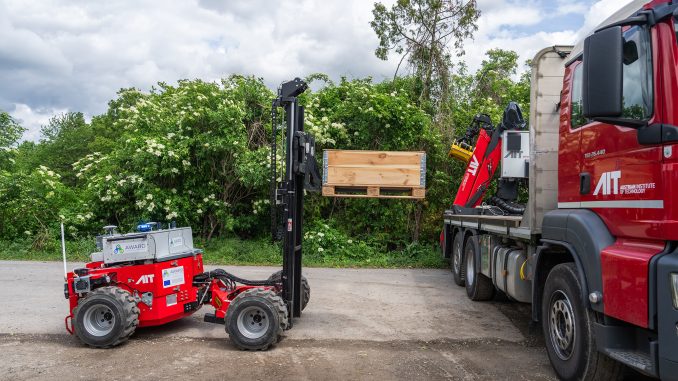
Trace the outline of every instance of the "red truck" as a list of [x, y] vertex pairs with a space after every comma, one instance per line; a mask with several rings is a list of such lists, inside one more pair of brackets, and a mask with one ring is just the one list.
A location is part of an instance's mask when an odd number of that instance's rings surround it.
[[[445, 213], [441, 242], [444, 254], [450, 261], [456, 284], [464, 286], [472, 300], [489, 300], [498, 291], [517, 301], [532, 304], [532, 319], [542, 325], [548, 356], [558, 377], [567, 380], [620, 379], [626, 366], [651, 377], [678, 381], [678, 108], [674, 96], [678, 96], [678, 4], [667, 0], [640, 0], [623, 7], [575, 47], [555, 46], [540, 51], [532, 62], [532, 84], [529, 123], [523, 123], [518, 108], [508, 109], [501, 123], [494, 127], [487, 117], [477, 116], [471, 136], [480, 136], [474, 148], [466, 150], [468, 166], [453, 208]], [[496, 195], [484, 198], [495, 170], [502, 167]], [[519, 204], [520, 186], [526, 187], [527, 203]]]

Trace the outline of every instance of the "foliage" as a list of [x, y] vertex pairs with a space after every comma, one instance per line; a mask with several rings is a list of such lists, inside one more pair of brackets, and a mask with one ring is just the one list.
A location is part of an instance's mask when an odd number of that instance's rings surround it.
[[[368, 79], [351, 81], [343, 80], [337, 85], [329, 85], [317, 93], [311, 94], [307, 100], [307, 130], [315, 135], [319, 144], [319, 151], [326, 148], [406, 151], [427, 151], [427, 171], [432, 193], [441, 193], [450, 181], [433, 181], [446, 178], [439, 175], [438, 164], [446, 159], [446, 149], [441, 137], [431, 126], [431, 117], [415, 105], [404, 81], [374, 84]], [[335, 217], [336, 224], [355, 237], [369, 237], [389, 249], [396, 249], [413, 240], [418, 240], [423, 229], [428, 240], [436, 234], [432, 231], [439, 229], [440, 221], [436, 221], [435, 225], [421, 226], [426, 213], [438, 214], [442, 212], [450, 199], [448, 187], [448, 196], [429, 202], [363, 199], [312, 199], [320, 205], [315, 214], [307, 213], [311, 219]]]
[[0, 176], [6, 170], [14, 166], [16, 153], [15, 146], [18, 141], [21, 137], [25, 129], [18, 124], [9, 114], [0, 110]]
[[482, 63], [480, 68], [476, 73], [470, 74], [464, 65], [460, 66], [453, 76], [452, 95], [446, 107], [453, 111], [445, 122], [451, 128], [447, 130], [451, 135], [460, 136], [475, 114], [481, 112], [490, 115], [494, 124], [499, 124], [504, 109], [510, 101], [515, 101], [520, 105], [523, 115], [527, 117], [529, 112], [530, 70], [525, 71], [518, 80], [514, 80], [518, 66], [518, 56], [515, 52], [499, 49], [493, 49], [486, 53], [487, 57]]
[[[405, 250], [396, 252], [375, 252], [370, 256], [364, 256], [357, 258], [349, 258], [342, 256], [333, 256], [330, 252], [316, 253], [304, 246], [304, 266], [309, 267], [394, 267], [439, 268], [445, 265], [438, 252], [433, 246], [413, 243], [408, 246]], [[216, 238], [207, 242], [196, 240], [196, 246], [204, 250], [203, 259], [205, 264], [216, 265], [259, 265], [280, 266], [282, 262], [280, 254], [280, 247], [265, 239], [253, 239], [243, 240], [236, 238]], [[24, 260], [61, 261], [60, 243], [57, 239], [48, 240], [44, 246], [38, 248], [34, 247], [32, 239], [22, 238], [11, 240], [0, 240], [0, 260]], [[89, 260], [89, 254], [96, 250], [94, 240], [90, 238], [77, 238], [66, 241], [67, 258], [69, 262], [84, 262]]]
[[18, 124], [9, 114], [0, 110], [0, 148], [8, 148], [14, 146], [18, 141], [21, 137], [25, 129]]
[[249, 230], [258, 220], [250, 216], [256, 212], [255, 203], [266, 198], [267, 170], [269, 149], [266, 144], [265, 117], [272, 94], [256, 79], [233, 76], [219, 84], [199, 81], [180, 81], [177, 87], [163, 84], [148, 94], [143, 94], [134, 89], [122, 90], [119, 101], [112, 103], [111, 124], [121, 134], [111, 152], [93, 152], [74, 163], [75, 175], [86, 190], [96, 215], [106, 216], [118, 225], [130, 226], [139, 220], [168, 221], [176, 220], [180, 224], [193, 226], [208, 237], [240, 230]]
[[[192, 226], [198, 239], [202, 239], [208, 259], [217, 263], [270, 264], [280, 260], [279, 247], [269, 243], [270, 102], [274, 95], [259, 78], [233, 76], [216, 83], [182, 80], [175, 85], [160, 83], [148, 93], [124, 88], [110, 104], [107, 112], [88, 121], [79, 112], [56, 116], [43, 128], [40, 142], [12, 143], [1, 152], [7, 160], [0, 169], [0, 241], [13, 241], [18, 254], [29, 245], [36, 254], [25, 254], [36, 259], [51, 250], [58, 254], [59, 223], [64, 221], [72, 244], [88, 241], [106, 224], [115, 224], [129, 232], [139, 221], [171, 222]], [[335, 83], [320, 73], [308, 78], [324, 82], [324, 88], [302, 95], [302, 102], [306, 107], [306, 127], [318, 140], [318, 160], [322, 160], [322, 149], [422, 150], [427, 153], [427, 200], [332, 199], [309, 193], [305, 206], [306, 232], [305, 263], [328, 266], [440, 266], [440, 258], [434, 249], [441, 225], [440, 216], [451, 203], [464, 167], [446, 156], [452, 137], [461, 134], [475, 112], [489, 112], [496, 124], [506, 102], [517, 99], [526, 114], [529, 97], [529, 73], [514, 81], [517, 65], [516, 53], [498, 50], [490, 51], [479, 72], [471, 74], [461, 65], [450, 78], [449, 117], [441, 118], [418, 104], [423, 84], [416, 76], [401, 77], [375, 84], [369, 79], [341, 80]], [[90, 250], [86, 244], [77, 244], [75, 250]]]
[[87, 205], [79, 203], [74, 191], [65, 186], [61, 181], [62, 176], [45, 166], [41, 166], [31, 171], [14, 173], [0, 170], [0, 237], [15, 237], [50, 236], [57, 231], [57, 226], [60, 221], [66, 220], [66, 216], [71, 217], [75, 211]]
[[378, 58], [386, 60], [391, 50], [402, 57], [400, 63], [406, 58], [416, 78], [423, 82], [420, 98], [421, 102], [428, 102], [435, 98], [443, 102], [447, 100], [447, 91], [450, 85], [449, 74], [451, 63], [451, 52], [448, 47], [452, 45], [458, 56], [464, 55], [463, 40], [472, 37], [477, 28], [476, 22], [480, 14], [475, 0], [399, 0], [389, 10], [382, 3], [375, 3], [373, 11], [374, 20], [370, 23], [380, 41], [375, 53]]

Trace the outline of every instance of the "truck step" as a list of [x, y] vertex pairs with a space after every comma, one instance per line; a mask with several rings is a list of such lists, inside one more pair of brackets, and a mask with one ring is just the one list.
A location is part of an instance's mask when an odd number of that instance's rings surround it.
[[608, 349], [603, 352], [613, 359], [622, 363], [643, 373], [650, 375], [656, 375], [657, 373], [654, 367], [653, 362], [649, 354], [636, 351], [620, 350], [612, 349]]

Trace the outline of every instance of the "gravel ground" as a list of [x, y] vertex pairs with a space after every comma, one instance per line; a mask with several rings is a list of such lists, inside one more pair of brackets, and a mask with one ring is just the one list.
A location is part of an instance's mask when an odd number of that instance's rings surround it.
[[[191, 317], [160, 327], [139, 329], [129, 342], [115, 349], [97, 350], [83, 346], [63, 328], [63, 318], [68, 312], [62, 292], [63, 277], [60, 263], [0, 261], [0, 288], [10, 291], [0, 323], [0, 379], [146, 379], [269, 379], [285, 377], [295, 379], [373, 379], [546, 380], [555, 379], [537, 330], [529, 327], [530, 306], [499, 300], [486, 303], [475, 303], [468, 300], [463, 289], [453, 285], [449, 271], [412, 269], [392, 270], [370, 269], [305, 269], [312, 291], [311, 300], [303, 315], [277, 346], [266, 352], [247, 352], [236, 350], [229, 341], [223, 326], [202, 322], [202, 314], [211, 308], [207, 306]], [[264, 267], [225, 267], [229, 271], [244, 277], [264, 278], [277, 269]]]

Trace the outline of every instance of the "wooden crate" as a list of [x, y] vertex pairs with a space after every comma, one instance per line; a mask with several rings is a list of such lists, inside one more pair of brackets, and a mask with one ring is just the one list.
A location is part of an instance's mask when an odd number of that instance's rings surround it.
[[322, 192], [324, 196], [339, 197], [384, 198], [412, 198], [421, 199], [425, 197], [426, 157], [425, 152], [368, 151], [334, 150], [324, 150], [323, 155], [323, 187]]

